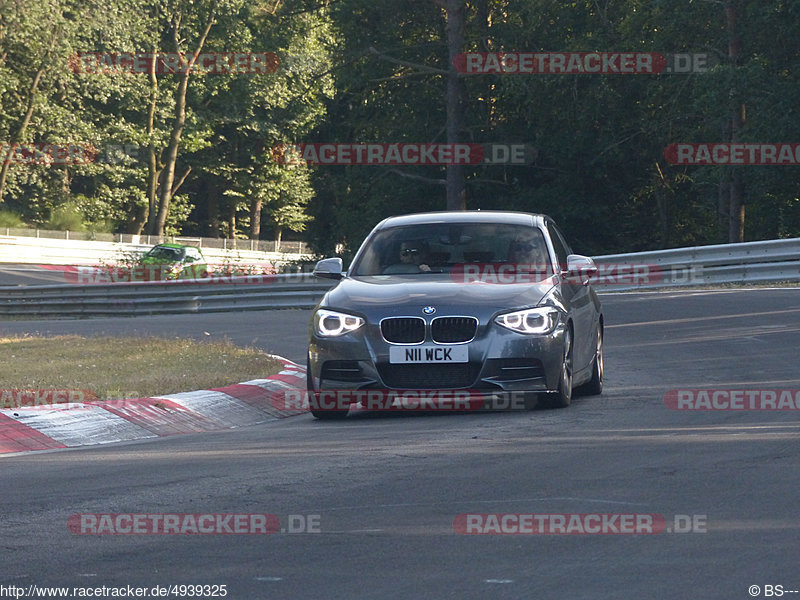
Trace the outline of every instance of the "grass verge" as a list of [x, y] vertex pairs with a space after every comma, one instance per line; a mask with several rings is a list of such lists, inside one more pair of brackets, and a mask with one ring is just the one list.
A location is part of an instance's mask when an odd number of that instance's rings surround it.
[[84, 337], [71, 335], [45, 338], [28, 336], [0, 337], [0, 385], [3, 389], [38, 390], [89, 390], [101, 400], [157, 396], [174, 393], [219, 387], [253, 379], [264, 378], [281, 371], [281, 363], [257, 349], [239, 347], [228, 341], [200, 342], [187, 339], [169, 339], [153, 337]]

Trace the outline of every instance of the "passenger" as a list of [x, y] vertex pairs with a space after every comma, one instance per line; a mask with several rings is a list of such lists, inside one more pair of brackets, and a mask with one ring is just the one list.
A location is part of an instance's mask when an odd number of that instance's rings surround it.
[[534, 239], [517, 239], [511, 243], [508, 254], [507, 262], [516, 265], [517, 271], [534, 274], [536, 280], [541, 280], [549, 276], [549, 263], [546, 252], [541, 246], [541, 242]]

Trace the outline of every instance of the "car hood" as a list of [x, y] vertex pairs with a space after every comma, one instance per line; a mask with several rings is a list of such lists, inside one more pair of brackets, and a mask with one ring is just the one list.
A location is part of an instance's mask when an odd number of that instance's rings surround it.
[[503, 284], [476, 282], [469, 283], [455, 282], [447, 275], [425, 274], [417, 275], [365, 276], [347, 277], [325, 295], [319, 306], [371, 315], [389, 316], [404, 315], [422, 315], [422, 307], [434, 306], [437, 315], [453, 314], [481, 316], [494, 314], [505, 309], [523, 308], [537, 305], [554, 285], [553, 278], [534, 283]]

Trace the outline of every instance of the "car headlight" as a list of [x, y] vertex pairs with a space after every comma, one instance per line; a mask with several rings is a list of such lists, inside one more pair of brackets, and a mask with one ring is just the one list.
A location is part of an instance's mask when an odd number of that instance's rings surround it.
[[314, 316], [314, 329], [316, 334], [322, 337], [333, 337], [340, 336], [358, 329], [365, 323], [364, 319], [360, 317], [323, 309], [319, 309]]
[[500, 315], [495, 318], [495, 323], [516, 332], [526, 334], [535, 334], [542, 335], [551, 333], [557, 326], [559, 319], [559, 311], [553, 307], [547, 306], [522, 310]]

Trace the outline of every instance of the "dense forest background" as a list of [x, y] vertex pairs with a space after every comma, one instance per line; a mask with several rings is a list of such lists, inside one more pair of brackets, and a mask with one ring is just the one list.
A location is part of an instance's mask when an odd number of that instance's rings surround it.
[[[86, 164], [26, 164], [0, 159], [0, 226], [270, 239], [282, 236], [308, 240], [319, 253], [328, 254], [340, 243], [351, 252], [379, 219], [393, 214], [446, 209], [447, 178], [462, 182], [464, 207], [544, 212], [557, 219], [578, 252], [598, 254], [725, 242], [800, 236], [800, 171], [798, 166], [674, 166], [665, 161], [664, 148], [675, 142], [800, 142], [800, 3], [790, 0], [47, 0], [0, 0], [0, 149], [16, 144], [84, 144], [99, 149], [99, 159]], [[460, 142], [526, 144], [535, 149], [535, 162], [525, 165], [475, 165], [451, 171], [441, 166], [334, 166], [280, 165], [271, 156], [276, 145], [314, 142], [443, 143], [456, 137]], [[543, 51], [707, 53], [716, 65], [705, 73], [648, 75], [455, 75], [451, 60], [455, 44], [461, 52]], [[275, 73], [243, 74], [81, 72], [73, 66], [77, 52], [149, 52], [174, 52], [274, 52], [281, 62]]]

